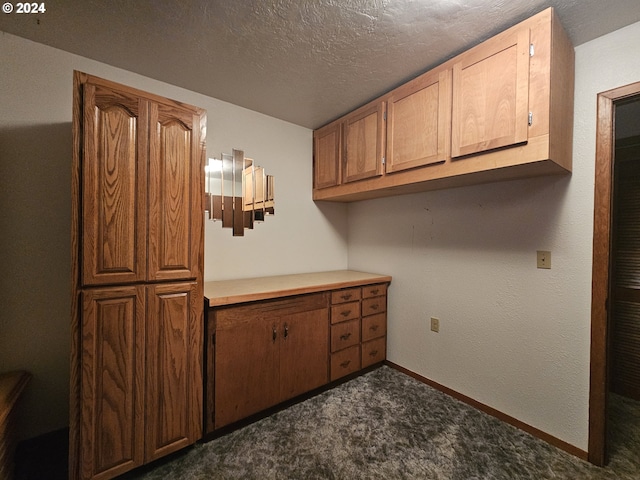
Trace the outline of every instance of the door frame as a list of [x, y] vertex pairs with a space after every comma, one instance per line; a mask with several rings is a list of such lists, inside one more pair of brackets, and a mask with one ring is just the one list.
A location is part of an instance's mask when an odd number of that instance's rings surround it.
[[603, 92], [597, 95], [597, 108], [594, 213], [592, 285], [591, 322], [591, 355], [590, 378], [588, 460], [595, 465], [603, 466], [606, 459], [606, 416], [608, 381], [608, 307], [610, 272], [612, 182], [615, 140], [614, 132], [615, 122], [614, 103], [640, 94], [640, 81], [628, 85]]

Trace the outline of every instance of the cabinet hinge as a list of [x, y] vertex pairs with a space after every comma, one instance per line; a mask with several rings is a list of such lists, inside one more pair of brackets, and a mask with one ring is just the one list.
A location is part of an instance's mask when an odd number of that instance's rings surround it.
[[528, 125], [531, 126], [533, 122], [533, 113], [531, 112], [529, 112], [528, 117]]
[[386, 122], [387, 118], [387, 112], [385, 112], [387, 111], [383, 112], [383, 120], [385, 120]]
[[386, 163], [386, 157], [383, 156], [382, 159], [382, 165], [384, 166]]
[[533, 57], [535, 53], [534, 46], [534, 44], [530, 44], [529, 53], [531, 58], [532, 57]]

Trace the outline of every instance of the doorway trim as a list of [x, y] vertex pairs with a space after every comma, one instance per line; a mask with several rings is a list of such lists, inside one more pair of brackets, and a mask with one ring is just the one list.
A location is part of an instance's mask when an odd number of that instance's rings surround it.
[[592, 464], [603, 466], [606, 458], [606, 415], [608, 380], [607, 376], [608, 316], [607, 302], [609, 295], [611, 218], [612, 177], [614, 154], [614, 102], [640, 95], [640, 81], [632, 84], [606, 91], [597, 95], [596, 152], [595, 167], [594, 215], [591, 320], [591, 354], [590, 377], [588, 458]]

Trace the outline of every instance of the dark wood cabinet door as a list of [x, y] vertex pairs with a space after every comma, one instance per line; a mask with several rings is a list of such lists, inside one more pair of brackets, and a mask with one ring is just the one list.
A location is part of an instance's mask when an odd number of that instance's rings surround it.
[[279, 374], [278, 365], [279, 339], [280, 335], [277, 320], [260, 314], [250, 306], [224, 309], [216, 313], [215, 384], [215, 428], [219, 428], [258, 412], [278, 403], [279, 391]]
[[150, 107], [149, 184], [148, 280], [190, 279], [199, 277], [202, 230], [203, 195], [201, 193], [203, 183], [204, 161], [204, 152], [201, 142], [201, 130], [204, 124], [204, 113], [169, 105], [152, 103]]
[[81, 339], [82, 357], [81, 373], [82, 379], [81, 429], [80, 433], [79, 466], [82, 478], [111, 478], [142, 464], [144, 453], [144, 401], [143, 397], [144, 353], [137, 345], [137, 339], [144, 337], [145, 298], [144, 287], [136, 286], [121, 287], [107, 287], [84, 291], [82, 295], [82, 335]]
[[286, 400], [328, 383], [329, 369], [329, 310], [326, 308], [299, 313], [281, 317], [280, 323], [282, 332], [279, 363], [280, 375], [280, 401]]
[[197, 283], [186, 282], [174, 284], [159, 284], [148, 287], [148, 303], [146, 333], [146, 447], [145, 462], [161, 457], [193, 443], [201, 436], [202, 422], [202, 343], [200, 326], [203, 314], [203, 303], [198, 295]]
[[127, 283], [144, 280], [146, 275], [146, 203], [148, 124], [148, 102], [128, 92], [89, 83], [83, 85], [83, 122], [81, 163], [82, 167], [81, 233], [82, 285]]

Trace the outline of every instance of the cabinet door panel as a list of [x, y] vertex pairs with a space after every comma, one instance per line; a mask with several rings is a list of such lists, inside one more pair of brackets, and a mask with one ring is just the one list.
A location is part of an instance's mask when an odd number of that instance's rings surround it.
[[336, 122], [314, 132], [314, 188], [324, 188], [340, 184], [340, 170], [342, 158], [341, 152], [342, 146], [342, 122]]
[[530, 32], [527, 27], [507, 36], [498, 36], [482, 46], [462, 55], [453, 68], [452, 158], [526, 142], [528, 137], [529, 54], [529, 42]]
[[395, 90], [388, 99], [387, 141], [386, 172], [393, 172], [445, 161], [450, 154], [451, 94], [451, 70], [446, 70], [425, 75]]
[[203, 152], [200, 142], [201, 118], [190, 111], [153, 103], [150, 109], [149, 222], [149, 280], [187, 279], [198, 277], [199, 267], [198, 253], [202, 232], [202, 221], [203, 197], [200, 193], [203, 180]]
[[279, 400], [279, 374], [278, 370], [279, 332], [276, 320], [258, 315], [241, 315], [240, 309], [227, 309], [216, 313], [215, 384], [215, 428], [219, 428], [258, 412], [276, 404]]
[[146, 273], [146, 198], [148, 102], [133, 95], [104, 87], [85, 83], [83, 94], [83, 147], [81, 160], [82, 168], [82, 235], [81, 239], [82, 261], [82, 281], [83, 285], [124, 283], [144, 280]]
[[148, 288], [147, 336], [146, 341], [147, 376], [146, 401], [146, 461], [151, 461], [195, 442], [200, 436], [201, 430], [202, 394], [201, 357], [202, 342], [200, 338], [203, 304], [197, 293], [197, 285], [192, 283], [156, 285]]
[[136, 339], [144, 337], [145, 296], [143, 286], [102, 288], [82, 293], [83, 314], [82, 319], [82, 350], [81, 389], [82, 393], [80, 449], [80, 469], [82, 478], [92, 478], [99, 475], [111, 478], [142, 464], [144, 453], [144, 412], [143, 397], [144, 357], [143, 349], [137, 348]]
[[345, 144], [345, 157], [343, 181], [349, 182], [381, 175], [382, 171], [382, 158], [384, 150], [384, 123], [385, 102], [380, 102], [375, 105], [358, 110], [346, 118], [344, 126]]
[[282, 317], [280, 322], [282, 334], [281, 339], [279, 367], [280, 371], [280, 400], [283, 401], [328, 383], [329, 333], [329, 327], [328, 308], [318, 310], [310, 311]]

